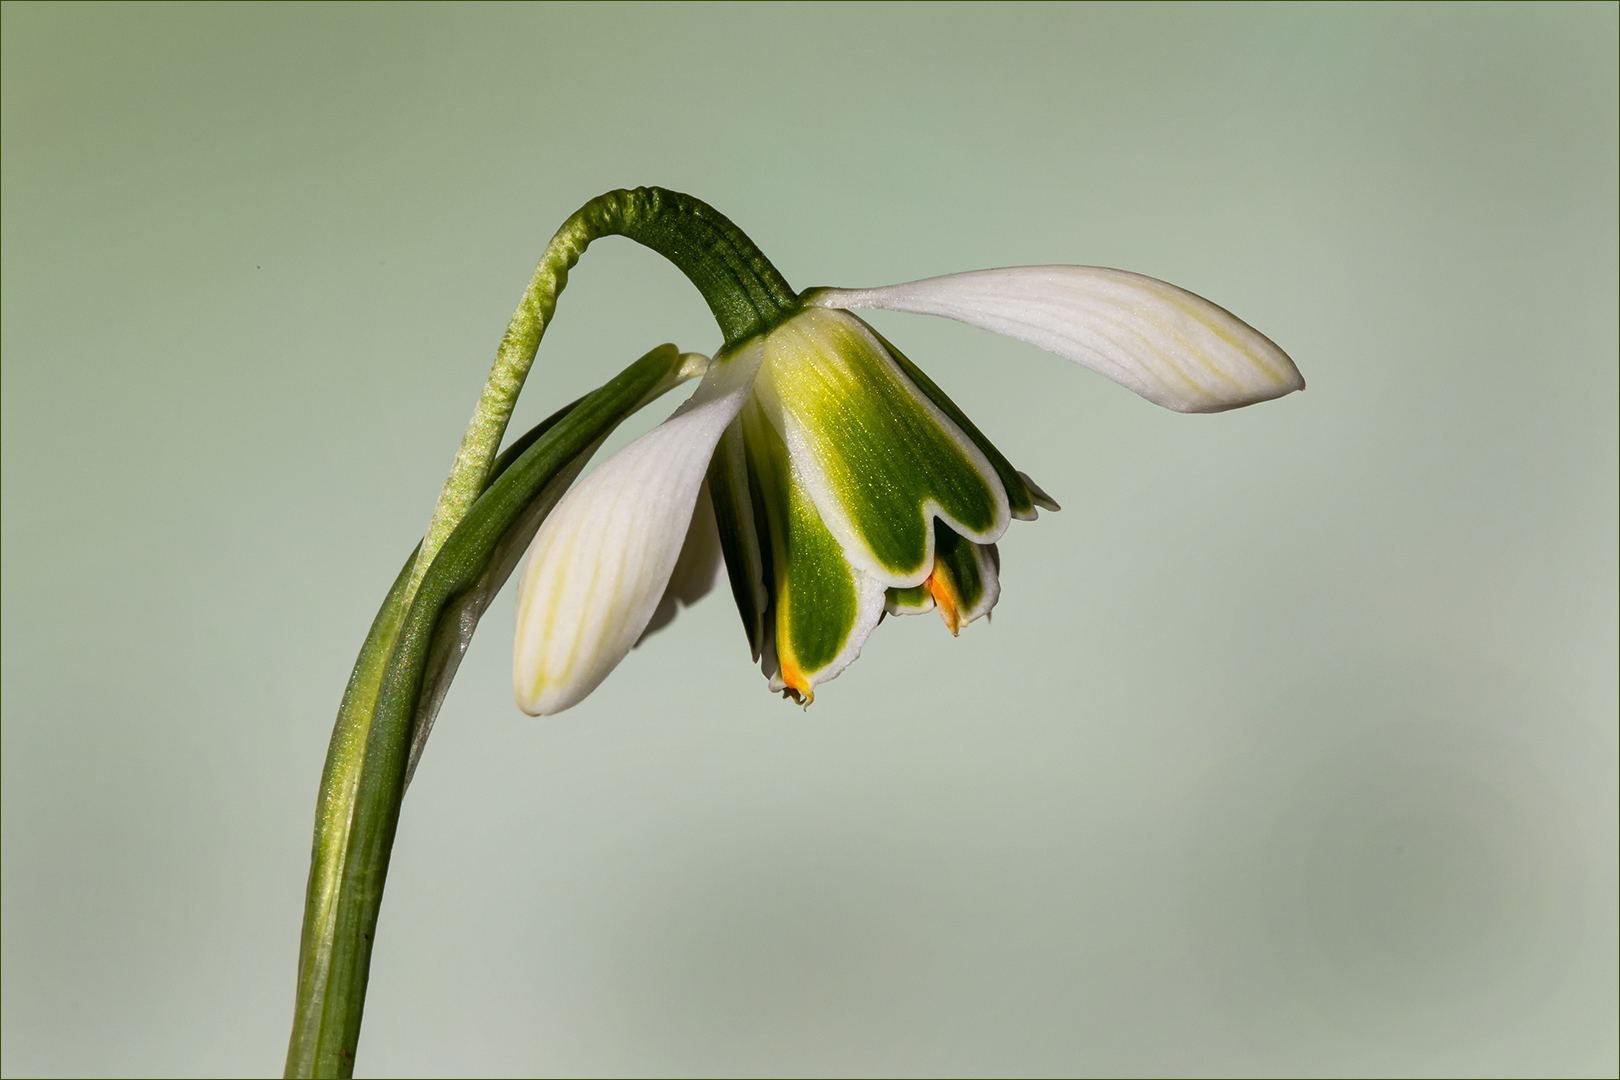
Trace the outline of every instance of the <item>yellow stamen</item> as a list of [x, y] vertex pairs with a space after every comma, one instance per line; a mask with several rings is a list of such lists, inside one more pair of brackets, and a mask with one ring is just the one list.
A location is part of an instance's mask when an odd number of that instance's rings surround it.
[[784, 697], [791, 696], [795, 702], [807, 708], [814, 701], [814, 693], [808, 681], [792, 659], [785, 656], [779, 656], [780, 676], [787, 687], [783, 690]]
[[960, 626], [960, 615], [955, 595], [949, 581], [941, 571], [940, 563], [936, 561], [934, 569], [924, 584], [934, 599], [937, 609], [953, 637], [958, 635]]

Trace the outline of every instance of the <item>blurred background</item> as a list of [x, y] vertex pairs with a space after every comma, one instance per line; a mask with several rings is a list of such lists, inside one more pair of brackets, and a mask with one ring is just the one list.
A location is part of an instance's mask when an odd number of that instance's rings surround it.
[[[716, 594], [644, 644], [591, 699], [559, 718], [526, 719], [510, 700], [510, 589], [473, 644], [406, 802], [381, 921], [358, 1065], [360, 1075], [1613, 1075], [1616, 1069], [1616, 6], [1513, 6], [114, 6], [7, 4], [3, 10], [3, 1061], [6, 1075], [278, 1074], [285, 1051], [316, 785], [341, 689], [376, 606], [424, 525], [511, 311], [553, 229], [599, 191], [651, 182], [700, 195], [747, 229], [794, 285], [874, 285], [987, 266], [1071, 261], [1129, 268], [1203, 293], [1268, 333], [1298, 361], [1310, 390], [1236, 414], [1177, 416], [1037, 349], [942, 320], [877, 313], [871, 318], [1066, 507], [1006, 536], [1001, 606], [954, 641], [934, 617], [888, 621], [807, 714], [767, 694], [728, 597]], [[572, 278], [513, 426], [517, 432], [662, 341], [709, 352], [720, 338], [691, 285], [650, 252], [615, 238], [594, 246]], [[649, 409], [610, 449], [667, 415], [674, 398]]]

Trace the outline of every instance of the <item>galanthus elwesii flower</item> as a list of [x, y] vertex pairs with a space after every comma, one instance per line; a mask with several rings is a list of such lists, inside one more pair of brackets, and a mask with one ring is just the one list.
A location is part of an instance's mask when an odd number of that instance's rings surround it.
[[715, 580], [721, 553], [752, 650], [772, 688], [804, 703], [852, 662], [884, 615], [938, 611], [952, 632], [991, 611], [999, 597], [997, 542], [1011, 522], [1058, 506], [1008, 460], [927, 376], [848, 308], [873, 307], [946, 316], [1033, 343], [1096, 370], [1156, 403], [1183, 412], [1217, 412], [1281, 396], [1305, 385], [1291, 359], [1271, 341], [1225, 310], [1185, 290], [1142, 275], [1094, 267], [1048, 266], [976, 271], [876, 289], [807, 291], [798, 309], [764, 333], [718, 355], [693, 397], [667, 421], [594, 471], [561, 502], [533, 539], [519, 592], [514, 677], [517, 702], [530, 715], [551, 714], [576, 704], [600, 683], [655, 621], [668, 621], [677, 595], [690, 603]]
[[[727, 577], [753, 654], [773, 689], [808, 706], [818, 687], [847, 668], [884, 616], [936, 611], [952, 633], [990, 613], [1000, 598], [998, 543], [1011, 522], [1058, 506], [1010, 462], [936, 384], [850, 309], [868, 307], [945, 316], [1030, 342], [1102, 373], [1152, 401], [1178, 411], [1222, 411], [1302, 389], [1299, 371], [1275, 344], [1224, 310], [1173, 285], [1121, 271], [1069, 265], [978, 271], [877, 289], [796, 291], [737, 227], [700, 199], [655, 187], [610, 191], [582, 205], [552, 237], [512, 318], [424, 534], [396, 576], [364, 640], [338, 710], [319, 790], [286, 1076], [352, 1076], [380, 904], [404, 794], [458, 665], [482, 616], [528, 544], [518, 603], [514, 682], [518, 705], [531, 714], [558, 713], [589, 695], [640, 640]], [[723, 336], [712, 360], [663, 344], [505, 445], [507, 424], [570, 273], [591, 242], [621, 235], [666, 257], [699, 289]], [[677, 385], [702, 376], [693, 394], [670, 418], [573, 484], [618, 424]]]

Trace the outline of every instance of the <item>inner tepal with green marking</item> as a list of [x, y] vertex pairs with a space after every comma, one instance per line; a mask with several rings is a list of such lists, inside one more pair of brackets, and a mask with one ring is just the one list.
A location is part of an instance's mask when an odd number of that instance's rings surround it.
[[734, 529], [721, 535], [728, 566], [762, 566], [764, 605], [748, 580], [731, 579], [755, 653], [775, 689], [808, 703], [817, 685], [834, 677], [854, 659], [883, 614], [914, 614], [937, 607], [952, 632], [991, 610], [998, 592], [991, 548], [1014, 516], [1033, 519], [1036, 498], [1053, 510], [970, 424], [965, 430], [949, 417], [959, 411], [930, 383], [933, 397], [907, 375], [900, 358], [861, 320], [845, 311], [810, 307], [765, 335], [763, 363], [739, 419], [742, 462], [731, 465], [718, 455], [709, 472], [709, 492], [716, 505], [728, 501], [727, 518], [754, 517], [760, 552], [740, 550], [750, 537]]

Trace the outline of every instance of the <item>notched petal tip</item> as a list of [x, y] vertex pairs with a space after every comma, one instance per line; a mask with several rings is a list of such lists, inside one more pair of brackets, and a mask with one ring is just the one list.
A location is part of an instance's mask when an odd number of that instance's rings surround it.
[[795, 471], [795, 482], [807, 492], [824, 522], [854, 565], [891, 586], [916, 586], [926, 578], [932, 556], [930, 521], [933, 516], [948, 518], [958, 530], [982, 542], [993, 542], [1005, 531], [1010, 517], [1009, 495], [993, 463], [970, 435], [917, 383], [905, 362], [863, 321], [843, 310], [817, 310], [800, 313], [770, 334], [757, 395], [768, 423], [778, 434]]
[[935, 601], [926, 584], [903, 588], [890, 588], [886, 590], [885, 613], [894, 616], [924, 614], [934, 610]]

